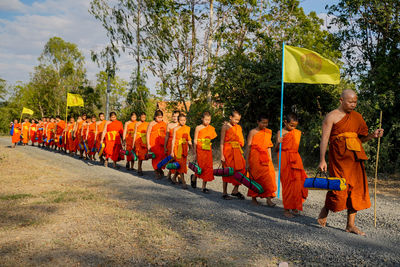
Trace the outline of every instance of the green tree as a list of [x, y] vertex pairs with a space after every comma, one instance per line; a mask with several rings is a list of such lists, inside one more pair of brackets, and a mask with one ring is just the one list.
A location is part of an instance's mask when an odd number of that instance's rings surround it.
[[[119, 112], [126, 107], [126, 103], [127, 91], [128, 82], [124, 80], [117, 76], [115, 76], [110, 79], [111, 88], [110, 99], [109, 98], [110, 104], [110, 111], [115, 111]], [[97, 75], [96, 73], [97, 80], [95, 88], [95, 94], [100, 97], [97, 104], [98, 107], [105, 107], [106, 101], [106, 94], [108, 75], [105, 71], [100, 71]]]

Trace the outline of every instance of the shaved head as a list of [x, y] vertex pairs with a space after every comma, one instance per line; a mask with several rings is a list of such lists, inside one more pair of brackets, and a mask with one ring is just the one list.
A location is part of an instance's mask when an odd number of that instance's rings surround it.
[[340, 99], [340, 105], [339, 109], [346, 113], [349, 113], [355, 109], [357, 105], [357, 100], [358, 98], [356, 92], [350, 89], [344, 89], [342, 93]]
[[343, 90], [340, 97], [343, 99], [347, 98], [348, 97], [352, 97], [357, 96], [356, 92], [350, 89], [347, 89]]

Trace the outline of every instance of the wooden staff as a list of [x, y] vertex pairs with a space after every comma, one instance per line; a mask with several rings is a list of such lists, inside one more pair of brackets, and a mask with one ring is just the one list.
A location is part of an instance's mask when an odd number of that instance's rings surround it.
[[[376, 191], [377, 183], [378, 165], [379, 158], [380, 142], [381, 137], [378, 137], [377, 155], [376, 160], [375, 172], [374, 187], [374, 225], [376, 229], [376, 221], [377, 223], [376, 216]], [[379, 129], [381, 128], [382, 122], [382, 111], [380, 111]]]

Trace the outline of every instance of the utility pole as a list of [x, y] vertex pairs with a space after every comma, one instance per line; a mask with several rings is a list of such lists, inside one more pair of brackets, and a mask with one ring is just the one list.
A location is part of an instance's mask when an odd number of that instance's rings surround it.
[[108, 68], [107, 73], [107, 81], [106, 98], [106, 120], [109, 120], [109, 95], [111, 91], [110, 84], [110, 79], [111, 73], [110, 75], [110, 71]]

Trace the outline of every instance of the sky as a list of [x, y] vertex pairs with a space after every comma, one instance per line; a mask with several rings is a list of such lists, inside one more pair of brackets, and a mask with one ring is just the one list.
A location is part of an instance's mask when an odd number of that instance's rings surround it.
[[[0, 78], [5, 79], [9, 84], [13, 84], [19, 81], [25, 82], [29, 81], [30, 75], [33, 71], [34, 66], [38, 65], [38, 59], [46, 43], [51, 37], [58, 36], [69, 42], [75, 43], [82, 52], [86, 59], [86, 67], [89, 80], [95, 80], [95, 74], [101, 70], [90, 59], [90, 51], [94, 50], [98, 51], [107, 44], [107, 40], [106, 33], [99, 22], [94, 19], [92, 15], [88, 12], [90, 0], [0, 0]], [[337, 3], [337, 0], [300, 0], [300, 4], [304, 9], [306, 13], [314, 11], [322, 17], [326, 16], [325, 5]], [[119, 68], [117, 75], [128, 81], [135, 62], [131, 58], [124, 54], [119, 60], [118, 66]], [[154, 87], [155, 80], [147, 82], [150, 88]]]

